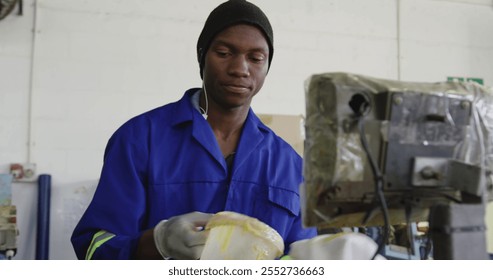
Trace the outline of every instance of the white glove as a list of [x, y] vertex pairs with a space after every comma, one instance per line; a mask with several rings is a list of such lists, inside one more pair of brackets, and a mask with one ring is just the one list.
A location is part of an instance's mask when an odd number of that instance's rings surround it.
[[207, 232], [203, 229], [213, 214], [209, 214], [200, 212], [192, 212], [183, 215], [175, 216], [168, 220], [164, 220], [158, 223], [154, 229], [154, 240], [156, 247], [163, 258], [184, 259], [188, 259], [195, 260], [200, 258], [207, 236]]

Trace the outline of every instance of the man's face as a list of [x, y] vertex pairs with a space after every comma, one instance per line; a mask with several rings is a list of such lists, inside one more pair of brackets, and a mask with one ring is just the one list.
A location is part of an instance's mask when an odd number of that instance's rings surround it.
[[203, 75], [204, 83], [208, 96], [216, 105], [225, 110], [233, 110], [241, 107], [245, 108], [249, 108], [252, 98], [262, 87], [268, 71], [269, 48], [266, 39], [260, 30], [253, 26], [243, 24], [231, 26], [219, 33], [213, 40], [206, 54]]

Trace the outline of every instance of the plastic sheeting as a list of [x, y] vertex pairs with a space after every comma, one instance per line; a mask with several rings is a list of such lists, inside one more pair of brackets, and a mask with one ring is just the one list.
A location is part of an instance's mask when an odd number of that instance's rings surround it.
[[493, 164], [493, 93], [490, 89], [475, 83], [442, 82], [430, 83], [404, 82], [380, 79], [348, 73], [325, 73], [311, 76], [306, 83], [306, 136], [304, 148], [304, 184], [301, 188], [304, 220], [305, 225], [352, 226], [359, 225], [365, 212], [374, 207], [374, 180], [358, 131], [354, 112], [348, 104], [355, 95], [360, 95], [369, 101], [370, 109], [365, 118], [365, 134], [370, 146], [371, 153], [384, 173], [386, 198], [390, 200], [390, 206], [397, 211], [391, 211], [391, 223], [398, 223], [411, 215], [411, 220], [423, 220], [427, 213], [420, 210], [404, 214], [402, 200], [408, 200], [405, 205], [424, 210], [431, 204], [451, 197], [460, 201], [461, 193], [454, 189], [440, 186], [447, 183], [443, 178], [434, 186], [421, 186], [412, 179], [413, 158], [421, 157], [432, 161], [436, 158], [452, 159], [468, 165], [480, 167], [484, 176], [477, 184], [482, 186], [481, 193], [486, 193], [484, 188], [491, 188]]

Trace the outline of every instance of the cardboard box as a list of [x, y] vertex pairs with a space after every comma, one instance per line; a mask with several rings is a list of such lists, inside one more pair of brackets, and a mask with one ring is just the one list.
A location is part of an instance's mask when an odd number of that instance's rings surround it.
[[263, 123], [273, 130], [276, 134], [282, 138], [293, 147], [298, 154], [303, 157], [304, 125], [304, 119], [302, 115], [283, 115], [261, 114], [257, 114]]

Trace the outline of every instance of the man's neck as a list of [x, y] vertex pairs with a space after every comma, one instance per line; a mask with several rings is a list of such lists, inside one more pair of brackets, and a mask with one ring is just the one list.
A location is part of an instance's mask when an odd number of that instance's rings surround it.
[[248, 110], [236, 110], [225, 112], [219, 112], [215, 110], [211, 110], [208, 115], [207, 121], [208, 121], [212, 129], [224, 157], [236, 151], [243, 127], [248, 114]]

